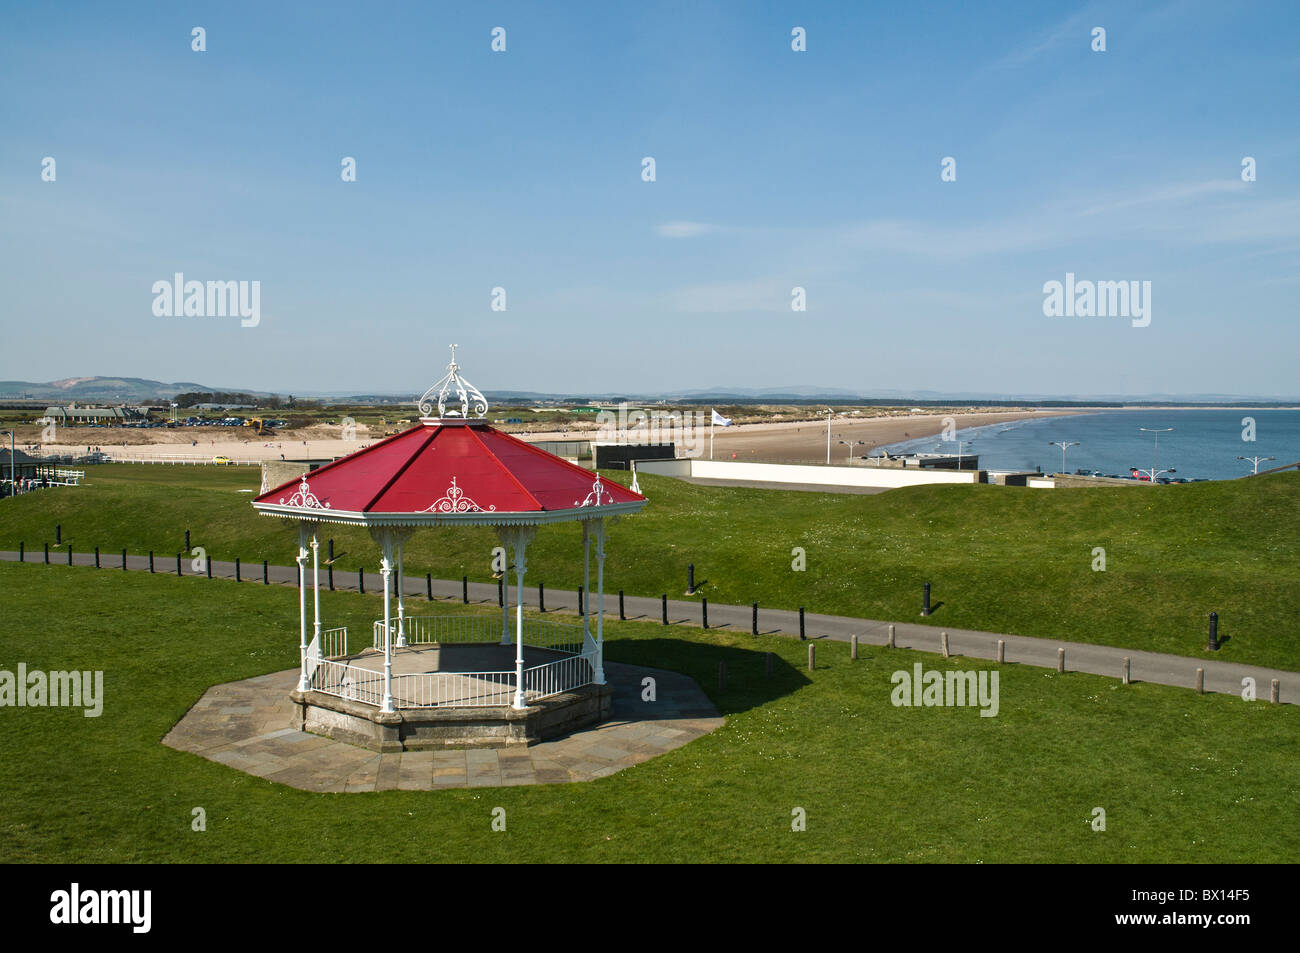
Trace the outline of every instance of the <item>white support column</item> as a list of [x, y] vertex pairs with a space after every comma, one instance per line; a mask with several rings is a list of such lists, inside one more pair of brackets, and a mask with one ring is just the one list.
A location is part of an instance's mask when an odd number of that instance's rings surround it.
[[582, 619], [584, 634], [584, 641], [591, 637], [589, 621], [591, 596], [590, 577], [590, 554], [591, 550], [590, 521], [585, 519], [582, 523], [582, 532], [584, 555], [584, 569], [583, 606]]
[[598, 592], [596, 650], [594, 669], [594, 680], [597, 685], [607, 684], [603, 667], [603, 622], [604, 616], [603, 599], [604, 595], [603, 582], [603, 569], [605, 557], [605, 533], [606, 529], [605, 520], [602, 518], [596, 522], [595, 540], [596, 546]]
[[404, 603], [403, 539], [399, 539], [397, 546], [397, 574], [396, 581], [397, 603], [397, 637], [396, 646], [401, 647], [406, 647]]
[[309, 691], [310, 685], [307, 670], [307, 628], [305, 566], [307, 557], [306, 541], [307, 537], [307, 529], [305, 524], [299, 523], [299, 545], [296, 560], [298, 568], [298, 576], [300, 604], [300, 672], [299, 691]]
[[509, 557], [509, 549], [512, 539], [511, 530], [505, 527], [497, 527], [498, 538], [505, 555], [504, 560], [505, 564], [501, 568], [501, 589], [502, 627], [500, 645], [509, 645], [510, 641], [509, 618], [510, 600]]
[[392, 534], [386, 531], [382, 534], [381, 543], [383, 554], [381, 564], [381, 574], [383, 578], [384, 596], [384, 697], [381, 711], [386, 712], [395, 712], [395, 707], [392, 688], [391, 599], [390, 581], [392, 570], [392, 557], [393, 547]]
[[514, 528], [514, 538], [517, 600], [516, 605], [516, 687], [513, 702], [513, 708], [520, 709], [527, 707], [524, 688], [523, 619], [523, 581], [526, 569], [526, 546], [535, 533], [535, 527], [520, 527]]
[[320, 596], [319, 562], [318, 557], [319, 541], [315, 527], [312, 533], [310, 545], [312, 552], [314, 607], [314, 615], [313, 632], [314, 638], [324, 655], [324, 646], [320, 645], [321, 629]]

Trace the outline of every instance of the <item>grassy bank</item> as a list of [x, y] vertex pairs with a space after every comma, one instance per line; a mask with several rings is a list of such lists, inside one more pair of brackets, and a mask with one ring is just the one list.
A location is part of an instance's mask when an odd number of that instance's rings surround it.
[[[686, 563], [694, 562], [702, 595], [717, 603], [749, 603], [880, 619], [917, 620], [922, 581], [931, 581], [937, 610], [928, 623], [1191, 655], [1201, 654], [1209, 611], [1218, 611], [1225, 644], [1219, 658], [1300, 669], [1300, 634], [1292, 619], [1300, 594], [1300, 473], [1287, 473], [1254, 479], [1164, 487], [1036, 491], [988, 486], [925, 486], [866, 496], [696, 486], [665, 478], [641, 478], [651, 505], [611, 530], [606, 589], [682, 598]], [[259, 473], [251, 468], [110, 465], [90, 468], [87, 487], [29, 494], [0, 504], [0, 548], [16, 549], [20, 540], [37, 553], [59, 523], [76, 550], [176, 553], [187, 529], [212, 558], [291, 564], [297, 535], [280, 521], [255, 515], [249, 504]], [[498, 542], [490, 529], [439, 530], [416, 533], [406, 548], [407, 573], [490, 581], [490, 550]], [[571, 525], [544, 528], [529, 551], [529, 579], [573, 589], [582, 582], [580, 531]], [[339, 568], [377, 567], [377, 547], [364, 531], [332, 527]], [[806, 551], [806, 572], [791, 569], [796, 546]], [[1105, 550], [1105, 571], [1094, 571], [1097, 548]]]
[[[928, 668], [989, 668], [988, 663], [872, 648], [850, 663], [846, 645], [820, 644], [818, 671], [804, 672], [805, 647], [791, 641], [631, 623], [609, 625], [609, 658], [681, 670], [697, 678], [728, 718], [721, 730], [615, 776], [586, 784], [321, 796], [275, 784], [161, 745], [160, 739], [208, 686], [296, 665], [296, 597], [286, 588], [74, 568], [0, 565], [6, 616], [21, 623], [0, 628], [0, 669], [99, 669], [105, 673], [105, 711], [92, 720], [70, 709], [0, 708], [0, 861], [165, 861], [468, 862], [827, 861], [1294, 862], [1300, 859], [1298, 709], [1149, 685], [1120, 686], [1114, 679], [1002, 666], [999, 715], [982, 719], [973, 708], [894, 708], [890, 674], [920, 661]], [[377, 597], [334, 593], [324, 606], [331, 623], [372, 619]], [[489, 830], [494, 806], [507, 808], [508, 832]], [[808, 832], [791, 832], [791, 810], [806, 809]], [[191, 809], [207, 811], [207, 832], [191, 831]], [[728, 662], [728, 691], [716, 691], [717, 662]], [[763, 677], [764, 651], [780, 656], [775, 676]], [[1090, 828], [1095, 806], [1107, 811], [1106, 832]]]

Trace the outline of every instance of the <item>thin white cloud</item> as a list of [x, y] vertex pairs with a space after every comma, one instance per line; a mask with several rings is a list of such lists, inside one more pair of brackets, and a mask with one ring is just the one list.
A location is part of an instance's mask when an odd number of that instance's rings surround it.
[[684, 221], [676, 221], [659, 224], [656, 228], [656, 232], [659, 236], [669, 238], [691, 238], [720, 231], [720, 226], [704, 223]]

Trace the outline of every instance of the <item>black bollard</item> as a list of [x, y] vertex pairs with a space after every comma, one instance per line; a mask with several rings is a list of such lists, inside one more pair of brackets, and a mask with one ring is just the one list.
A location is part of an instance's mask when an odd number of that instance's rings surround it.
[[99, 546], [94, 547], [95, 568], [100, 568], [100, 561]]
[[618, 592], [619, 600], [619, 616], [621, 622], [626, 620], [624, 604], [624, 591], [620, 589]]
[[1217, 651], [1219, 648], [1219, 644], [1217, 632], [1218, 626], [1218, 617], [1217, 612], [1209, 612], [1209, 642], [1208, 646], [1211, 651]]
[[263, 564], [263, 577], [264, 585], [269, 585], [269, 575], [268, 560], [264, 559]]
[[73, 552], [70, 543], [67, 552], [67, 565], [72, 567], [73, 563]]
[[124, 547], [121, 554], [121, 567], [122, 571], [127, 571], [127, 552]]
[[205, 567], [207, 579], [212, 579], [212, 561], [205, 553], [203, 558]]
[[694, 564], [688, 564], [688, 581], [687, 590], [688, 594], [694, 593], [695, 589], [694, 576]]
[[182, 577], [182, 559], [180, 554], [178, 553], [176, 557], [176, 573], [178, 577]]
[[426, 573], [426, 591], [427, 601], [433, 601], [431, 581], [431, 573]]
[[328, 541], [328, 561], [332, 562], [334, 558], [334, 541], [331, 537]]
[[661, 598], [661, 606], [662, 624], [666, 626], [668, 622], [667, 597], [664, 593]]
[[190, 537], [190, 530], [186, 529], [185, 532], [185, 540], [184, 551], [188, 552], [191, 548]]
[[758, 635], [758, 603], [754, 602], [752, 605], [752, 618], [751, 633], [754, 637]]
[[469, 601], [468, 596], [468, 587], [467, 576], [462, 575], [462, 598], [463, 604], [468, 604]]
[[578, 586], [578, 612], [580, 616], [585, 615], [584, 608], [584, 586]]
[[359, 566], [358, 574], [359, 593], [364, 594], [365, 593], [364, 580], [364, 568]]
[[801, 606], [799, 609], [799, 632], [801, 640], [806, 640], [805, 623], [805, 608]]
[[540, 581], [538, 585], [539, 609], [540, 612], [545, 612], [544, 597], [544, 586]]
[[149, 553], [149, 572], [153, 574], [155, 570], [154, 565], [154, 555], [152, 549]]
[[235, 563], [235, 582], [241, 582], [241, 567], [240, 558], [236, 556]]
[[498, 579], [498, 601], [499, 607], [505, 607], [505, 582], [504, 575]]
[[921, 615], [925, 616], [931, 615], [930, 600], [931, 584], [927, 582], [923, 584], [923, 603]]
[[56, 524], [56, 546], [61, 544], [61, 524]]
[[334, 591], [334, 585], [333, 568], [332, 563], [327, 565], [328, 587], [329, 591]]
[[702, 626], [705, 630], [709, 628], [708, 617], [708, 613], [707, 611], [708, 607], [707, 598], [703, 597], [701, 602], [702, 610]]
[[44, 545], [44, 560], [45, 564], [49, 565], [49, 545], [47, 541]]
[[20, 563], [25, 561], [24, 556], [24, 548], [25, 544], [20, 540], [20, 547], [19, 551], [20, 557]]

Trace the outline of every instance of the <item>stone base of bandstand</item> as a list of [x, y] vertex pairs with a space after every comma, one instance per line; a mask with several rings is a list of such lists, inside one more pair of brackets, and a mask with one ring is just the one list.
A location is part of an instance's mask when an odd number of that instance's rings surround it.
[[317, 691], [293, 691], [290, 696], [296, 710], [295, 719], [300, 730], [382, 752], [418, 751], [463, 748], [495, 748], [534, 744], [603, 722], [612, 714], [614, 690], [608, 685], [590, 685], [537, 701], [524, 708], [501, 707], [406, 708], [387, 713], [371, 706]]

